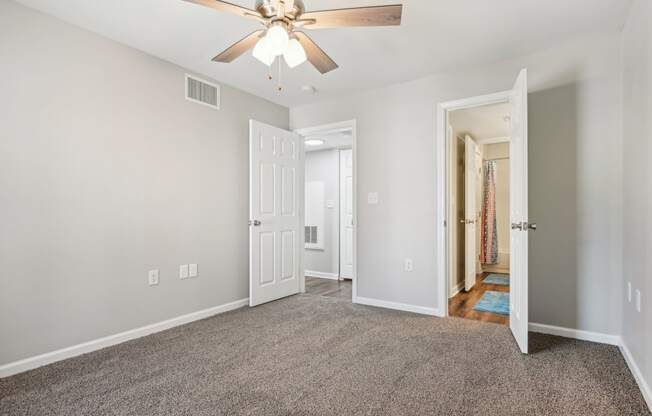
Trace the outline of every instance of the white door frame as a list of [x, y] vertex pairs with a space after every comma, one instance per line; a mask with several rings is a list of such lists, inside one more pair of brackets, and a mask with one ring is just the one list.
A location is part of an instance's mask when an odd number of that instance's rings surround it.
[[512, 91], [510, 90], [487, 95], [478, 96], [452, 101], [437, 104], [437, 131], [435, 147], [436, 162], [435, 178], [436, 176], [436, 222], [435, 226], [436, 240], [436, 250], [435, 259], [437, 267], [438, 309], [439, 317], [448, 317], [449, 278], [452, 271], [449, 253], [451, 248], [449, 246], [451, 230], [454, 226], [453, 221], [455, 214], [450, 212], [450, 171], [452, 152], [447, 133], [448, 121], [448, 113], [452, 111], [502, 103], [509, 103]]
[[[356, 119], [305, 128], [296, 129], [293, 131], [303, 137], [307, 137], [316, 133], [327, 133], [334, 132], [345, 129], [351, 129], [352, 133], [352, 150], [353, 172], [353, 252], [353, 264], [352, 287], [352, 302], [356, 304], [357, 292], [357, 228], [358, 224], [357, 209], [357, 136]], [[300, 292], [305, 294], [305, 275], [304, 250], [301, 250], [300, 261]]]

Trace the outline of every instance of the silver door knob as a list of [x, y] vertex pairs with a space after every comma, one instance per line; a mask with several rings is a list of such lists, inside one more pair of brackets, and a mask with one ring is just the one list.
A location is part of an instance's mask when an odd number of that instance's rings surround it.
[[257, 220], [250, 220], [249, 223], [250, 226], [259, 226], [261, 225], [261, 221]]
[[535, 223], [523, 223], [527, 226], [527, 230], [537, 231], [537, 224]]
[[460, 220], [461, 225], [462, 224], [466, 224], [468, 225], [472, 224], [475, 224], [475, 220], [467, 220], [464, 219]]
[[523, 229], [523, 223], [512, 223], [511, 225], [511, 229], [514, 230], [518, 230], [522, 231]]

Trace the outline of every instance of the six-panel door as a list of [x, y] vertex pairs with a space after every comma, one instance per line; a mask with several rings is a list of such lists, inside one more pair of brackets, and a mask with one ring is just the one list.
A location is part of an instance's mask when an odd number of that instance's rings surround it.
[[302, 246], [302, 220], [301, 213], [303, 189], [303, 161], [301, 143], [298, 135], [284, 130], [251, 120], [250, 128], [250, 307], [298, 293], [299, 289], [300, 253]]

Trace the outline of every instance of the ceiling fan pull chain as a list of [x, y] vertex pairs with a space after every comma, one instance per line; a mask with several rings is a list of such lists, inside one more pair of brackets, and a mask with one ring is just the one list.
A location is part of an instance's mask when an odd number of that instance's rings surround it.
[[281, 78], [282, 72], [282, 60], [280, 57], [278, 60], [278, 85], [277, 87], [279, 92], [281, 92], [283, 88], [282, 87], [282, 76]]

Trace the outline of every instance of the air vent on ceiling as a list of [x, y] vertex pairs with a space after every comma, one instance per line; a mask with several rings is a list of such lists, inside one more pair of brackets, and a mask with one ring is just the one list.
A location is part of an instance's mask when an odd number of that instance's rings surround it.
[[305, 243], [308, 244], [317, 244], [318, 242], [318, 227], [316, 226], [305, 226]]
[[218, 110], [220, 109], [220, 87], [217, 85], [187, 74], [185, 75], [186, 86], [186, 99], [193, 102], [205, 105]]

